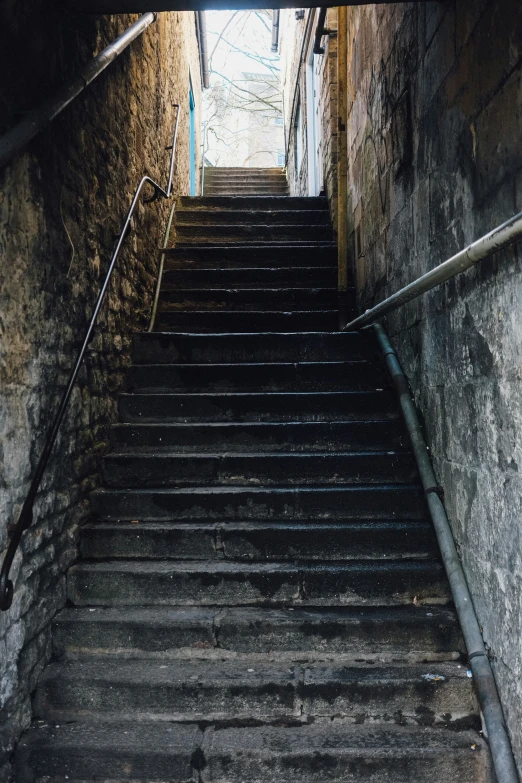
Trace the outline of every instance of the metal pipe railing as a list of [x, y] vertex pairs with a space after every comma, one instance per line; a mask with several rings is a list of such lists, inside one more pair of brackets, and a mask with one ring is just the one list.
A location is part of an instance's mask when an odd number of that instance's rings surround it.
[[38, 133], [42, 131], [82, 92], [138, 37], [157, 19], [157, 13], [149, 12], [144, 14], [120, 36], [88, 63], [50, 98], [28, 114], [22, 121], [0, 138], [0, 167], [4, 166], [34, 138]]
[[176, 202], [174, 202], [171, 209], [164, 236], [163, 245], [161, 249], [160, 259], [158, 267], [158, 271], [149, 324], [147, 332], [151, 332], [153, 329], [156, 316], [160, 293], [163, 274], [165, 257], [169, 239], [176, 206]]
[[33, 521], [33, 506], [46, 468], [70, 399], [75, 382], [93, 334], [97, 319], [104, 301], [114, 269], [142, 191], [147, 184], [154, 189], [153, 195], [144, 202], [150, 203], [159, 197], [168, 199], [172, 192], [173, 176], [180, 109], [179, 105], [175, 104], [177, 110], [172, 142], [171, 153], [168, 182], [165, 190], [148, 175], [143, 177], [137, 187], [112, 256], [105, 278], [89, 321], [83, 342], [71, 372], [57, 411], [48, 433], [19, 518], [12, 531], [7, 551], [0, 572], [0, 609], [5, 611], [11, 607], [14, 588], [9, 576], [10, 570], [24, 531], [30, 527]]
[[408, 384], [395, 352], [381, 324], [373, 324], [375, 334], [397, 394], [427, 502], [429, 511], [435, 530], [461, 628], [466, 646], [469, 662], [482, 712], [493, 763], [498, 783], [520, 783], [499, 696], [464, 572], [456, 548], [451, 529], [441, 497], [441, 489], [437, 482], [419, 422], [415, 406], [408, 388]]
[[343, 330], [357, 330], [374, 322], [390, 312], [434, 288], [471, 267], [480, 261], [505, 248], [522, 238], [522, 211], [513, 217], [432, 270], [400, 290], [346, 325]]

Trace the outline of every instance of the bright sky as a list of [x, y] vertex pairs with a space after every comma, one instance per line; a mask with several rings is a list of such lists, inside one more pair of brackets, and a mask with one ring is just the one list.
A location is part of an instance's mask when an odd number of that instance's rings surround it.
[[[205, 11], [206, 19], [209, 57], [212, 79], [212, 71], [222, 74], [230, 79], [238, 78], [242, 72], [263, 73], [278, 73], [279, 65], [279, 55], [271, 52], [271, 12], [262, 11]], [[215, 72], [213, 79], [219, 78]]]

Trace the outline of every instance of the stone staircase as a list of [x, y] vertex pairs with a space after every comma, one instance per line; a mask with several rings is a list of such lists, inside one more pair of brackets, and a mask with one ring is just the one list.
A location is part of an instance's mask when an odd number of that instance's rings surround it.
[[490, 780], [488, 750], [479, 733], [480, 719], [445, 575], [397, 405], [368, 335], [336, 332], [336, 254], [325, 200], [274, 197], [182, 199], [177, 212], [176, 245], [168, 253], [154, 332], [135, 335], [134, 358], [120, 402], [120, 422], [112, 428], [112, 449], [104, 461], [105, 486], [92, 494], [93, 519], [82, 529], [80, 561], [68, 571], [68, 606], [54, 619], [54, 658], [41, 677], [34, 698], [34, 725], [18, 745], [16, 783], [85, 783], [91, 781], [266, 783], [270, 781], [368, 783], [485, 783]]
[[283, 168], [231, 168], [205, 167], [204, 180], [204, 196], [227, 196], [231, 195], [242, 196], [283, 196], [288, 195], [288, 183]]

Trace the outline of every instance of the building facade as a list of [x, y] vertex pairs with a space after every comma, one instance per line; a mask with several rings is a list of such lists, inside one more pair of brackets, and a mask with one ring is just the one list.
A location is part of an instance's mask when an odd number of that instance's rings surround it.
[[282, 105], [282, 96], [279, 76], [268, 73], [251, 73], [245, 72], [231, 85], [217, 79], [205, 97], [205, 155], [209, 164], [220, 167], [270, 168], [284, 165], [284, 139]]

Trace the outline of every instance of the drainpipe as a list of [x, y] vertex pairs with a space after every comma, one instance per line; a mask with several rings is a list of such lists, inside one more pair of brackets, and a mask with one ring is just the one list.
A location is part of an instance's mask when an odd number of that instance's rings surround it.
[[88, 63], [49, 99], [32, 111], [18, 124], [0, 138], [0, 167], [6, 164], [32, 140], [39, 133], [47, 128], [50, 122], [54, 119], [92, 82], [138, 37], [157, 19], [157, 13], [149, 12], [144, 14], [120, 36]]
[[318, 20], [315, 32], [313, 51], [314, 54], [324, 54], [325, 50], [321, 43], [323, 36], [328, 35], [330, 31], [325, 27], [326, 16], [327, 12], [327, 7], [321, 7], [319, 10]]
[[347, 210], [347, 168], [348, 164], [347, 135], [347, 9], [345, 5], [337, 8], [338, 16], [337, 51], [338, 126], [337, 131], [338, 163], [337, 168], [338, 191], [337, 202], [338, 275], [338, 301], [339, 329], [342, 330], [348, 321], [348, 276]]
[[199, 50], [200, 54], [200, 62], [202, 86], [206, 89], [209, 88], [209, 69], [207, 43], [205, 12], [203, 11], [196, 11], [196, 24]]
[[380, 324], [374, 324], [373, 328], [385, 363], [396, 391], [416, 462], [450, 586], [466, 647], [470, 665], [484, 720], [489, 746], [498, 783], [519, 783], [519, 778], [498, 692], [469, 589], [456, 547], [450, 525], [441, 496], [442, 488], [438, 485], [407, 381], [388, 336]]
[[278, 51], [279, 37], [280, 9], [274, 9], [272, 13], [272, 36], [271, 51], [275, 53], [279, 52]]

